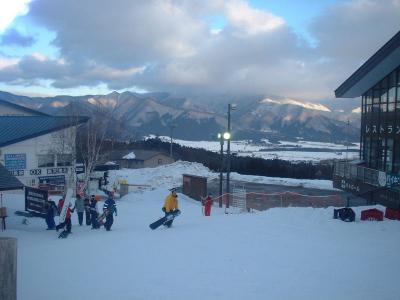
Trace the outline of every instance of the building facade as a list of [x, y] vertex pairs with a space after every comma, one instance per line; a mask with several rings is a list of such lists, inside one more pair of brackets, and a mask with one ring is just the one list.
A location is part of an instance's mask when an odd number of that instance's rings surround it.
[[68, 187], [74, 187], [76, 178], [75, 162], [76, 156], [75, 142], [77, 126], [88, 121], [88, 117], [55, 117], [4, 101], [0, 100], [0, 163], [14, 176], [26, 186], [45, 189], [56, 192], [61, 193]]
[[400, 32], [398, 32], [345, 81], [334, 91], [337, 98], [350, 98], [361, 97], [361, 128], [359, 160], [351, 161], [336, 161], [333, 176], [334, 187], [349, 191], [356, 195], [367, 199], [371, 203], [378, 203], [392, 207], [400, 207], [400, 82]]
[[367, 91], [362, 96], [361, 140], [360, 157], [365, 163], [367, 167], [394, 174], [400, 174], [400, 67], [399, 66]]

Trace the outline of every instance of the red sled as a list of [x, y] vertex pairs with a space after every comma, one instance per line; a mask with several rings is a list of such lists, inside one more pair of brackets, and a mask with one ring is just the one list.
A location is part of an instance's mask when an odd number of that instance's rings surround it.
[[400, 209], [390, 208], [386, 208], [385, 213], [385, 217], [389, 219], [396, 220], [400, 220]]
[[383, 221], [383, 212], [379, 210], [374, 208], [375, 209], [370, 209], [362, 211], [361, 214], [361, 220], [376, 221]]

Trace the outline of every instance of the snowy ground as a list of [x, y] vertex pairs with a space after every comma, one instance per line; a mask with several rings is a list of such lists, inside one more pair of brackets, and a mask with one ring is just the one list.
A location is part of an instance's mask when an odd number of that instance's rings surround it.
[[[346, 223], [332, 219], [333, 208], [322, 209], [302, 208], [278, 208], [250, 214], [226, 215], [214, 206], [211, 217], [204, 217], [199, 203], [181, 194], [179, 198], [182, 215], [176, 219], [171, 229], [161, 228], [153, 231], [148, 228], [148, 224], [160, 217], [164, 198], [168, 193], [167, 187], [175, 186], [178, 182], [176, 173], [167, 174], [168, 168], [141, 169], [140, 177], [137, 172], [136, 182], [145, 181], [150, 187], [132, 192], [118, 201], [118, 214], [111, 232], [92, 230], [86, 226], [78, 227], [76, 213], [73, 217], [73, 234], [67, 239], [59, 241], [55, 232], [45, 230], [44, 220], [30, 217], [28, 225], [22, 223], [23, 218], [12, 214], [16, 209], [23, 209], [23, 195], [5, 194], [4, 201], [10, 212], [7, 230], [0, 235], [18, 237], [18, 300], [42, 299], [76, 300], [103, 299], [265, 299], [352, 299], [399, 299], [397, 284], [400, 276], [400, 240], [398, 236], [400, 229], [400, 221], [364, 222], [359, 220], [361, 208], [356, 208], [357, 220], [353, 223]], [[201, 175], [204, 170], [197, 165], [187, 163], [187, 168], [181, 168], [185, 173], [197, 170]]]
[[[279, 144], [271, 144], [268, 140], [264, 140], [262, 144], [254, 144], [249, 141], [231, 141], [231, 151], [239, 156], [263, 158], [264, 159], [278, 159], [295, 162], [306, 161], [318, 162], [322, 160], [339, 159], [353, 159], [358, 157], [358, 152], [348, 152], [346, 155], [346, 145], [319, 142], [303, 141], [294, 142], [286, 141], [279, 141]], [[220, 143], [218, 140], [212, 141], [189, 141], [177, 139], [174, 139], [173, 142], [185, 147], [206, 149], [207, 151], [220, 152]], [[313, 151], [304, 151], [303, 148], [326, 149], [330, 150], [330, 152]], [[359, 150], [359, 143], [349, 147], [349, 150]], [[170, 138], [165, 136], [159, 136], [160, 139], [166, 142], [170, 142]], [[153, 138], [156, 136], [149, 136], [149, 138]], [[224, 148], [226, 151], [226, 143]]]

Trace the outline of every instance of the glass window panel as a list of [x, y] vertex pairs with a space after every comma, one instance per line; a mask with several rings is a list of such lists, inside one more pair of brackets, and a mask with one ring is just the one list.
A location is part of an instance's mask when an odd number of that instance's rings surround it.
[[400, 102], [400, 87], [397, 87], [397, 102]]
[[386, 166], [385, 170], [390, 173], [392, 172], [393, 162], [393, 148], [394, 144], [393, 139], [388, 139], [387, 142], [387, 147], [386, 162]]
[[383, 89], [380, 97], [380, 103], [387, 103], [387, 96], [388, 94], [386, 88], [384, 91]]
[[388, 102], [393, 102], [395, 101], [395, 97], [396, 89], [395, 87], [391, 87], [388, 92]]
[[372, 92], [371, 90], [367, 92], [366, 101], [367, 104], [372, 104]]
[[44, 155], [38, 155], [38, 167], [54, 167], [55, 165], [54, 159], [54, 155], [52, 154], [48, 154]]
[[387, 103], [383, 103], [381, 104], [380, 105], [380, 111], [382, 112], [386, 112], [387, 110]]
[[72, 154], [58, 154], [57, 157], [57, 166], [72, 166]]
[[398, 174], [400, 174], [400, 140], [396, 140], [395, 142], [393, 156], [394, 163], [393, 166], [393, 173]]
[[380, 99], [380, 90], [374, 90], [373, 95], [373, 103], [379, 103]]
[[388, 103], [388, 111], [391, 112], [395, 111], [395, 103], [391, 102], [392, 103]]
[[377, 154], [378, 142], [377, 138], [373, 138], [371, 142], [371, 147], [370, 162], [370, 166], [372, 167], [376, 167], [377, 161]]

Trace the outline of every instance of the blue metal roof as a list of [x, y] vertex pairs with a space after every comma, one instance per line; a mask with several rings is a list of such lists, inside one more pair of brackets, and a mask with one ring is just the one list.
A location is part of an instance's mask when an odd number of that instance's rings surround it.
[[11, 190], [22, 189], [24, 186], [17, 178], [12, 175], [11, 174], [4, 166], [0, 164], [0, 191]]
[[0, 147], [2, 147], [36, 137], [73, 126], [79, 125], [88, 121], [89, 117], [64, 117], [42, 116], [0, 116]]

